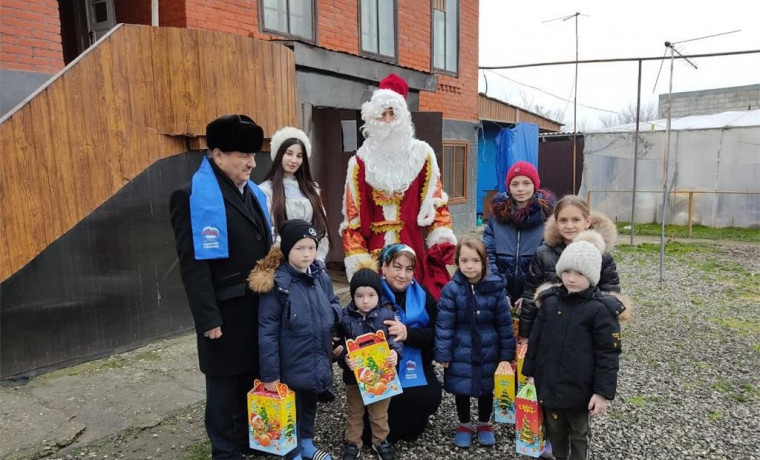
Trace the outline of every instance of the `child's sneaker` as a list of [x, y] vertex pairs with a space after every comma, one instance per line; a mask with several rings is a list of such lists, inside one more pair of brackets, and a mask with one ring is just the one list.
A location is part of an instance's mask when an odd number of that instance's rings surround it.
[[544, 451], [540, 454], [540, 458], [548, 460], [555, 460], [552, 447], [549, 441], [546, 441]]
[[386, 440], [381, 442], [381, 443], [377, 445], [373, 444], [372, 449], [377, 455], [380, 460], [393, 460], [393, 449], [390, 443]]
[[475, 432], [475, 431], [470, 424], [460, 424], [457, 428], [455, 434], [454, 440], [454, 444], [458, 447], [463, 448], [467, 448], [471, 446], [472, 442], [472, 438]]
[[479, 444], [483, 446], [493, 446], [496, 442], [494, 433], [492, 428], [490, 424], [479, 424], [477, 428], [477, 436]]
[[358, 459], [360, 455], [360, 451], [359, 447], [355, 444], [351, 443], [346, 443], [343, 456], [343, 460], [354, 460]]

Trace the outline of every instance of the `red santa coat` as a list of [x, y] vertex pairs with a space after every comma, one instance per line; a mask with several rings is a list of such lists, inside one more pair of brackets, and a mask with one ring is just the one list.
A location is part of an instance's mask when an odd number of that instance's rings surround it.
[[347, 275], [350, 280], [360, 260], [369, 257], [376, 257], [384, 246], [395, 243], [403, 243], [413, 248], [417, 256], [415, 278], [426, 286], [437, 299], [444, 284], [450, 279], [446, 265], [453, 263], [454, 247], [456, 239], [451, 228], [451, 217], [447, 204], [447, 197], [441, 186], [440, 174], [436, 159], [431, 148], [423, 141], [416, 141], [418, 148], [424, 150], [425, 160], [420, 170], [405, 192], [387, 192], [373, 188], [367, 181], [364, 162], [356, 155], [349, 160], [343, 208], [344, 219], [340, 229], [344, 246]]

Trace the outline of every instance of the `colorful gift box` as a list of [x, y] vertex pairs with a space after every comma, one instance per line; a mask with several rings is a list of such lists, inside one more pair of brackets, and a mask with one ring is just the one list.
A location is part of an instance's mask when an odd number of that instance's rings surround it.
[[391, 351], [382, 330], [375, 333], [369, 333], [358, 336], [355, 340], [350, 339], [346, 341], [348, 357], [358, 359], [354, 372], [364, 404], [367, 405], [402, 393], [402, 389], [394, 367], [386, 364], [386, 358]]
[[249, 427], [249, 444], [252, 449], [277, 455], [285, 455], [297, 446], [295, 394], [286, 384], [278, 383], [276, 392], [269, 391], [265, 388], [263, 383], [256, 378], [253, 389], [247, 394]]
[[515, 434], [516, 432], [516, 453], [538, 458], [543, 451], [545, 446], [545, 436], [543, 422], [542, 411], [537, 400], [536, 388], [531, 384], [525, 384], [515, 399], [516, 415]]
[[516, 339], [519, 335], [519, 316], [516, 309], [512, 309], [511, 314], [513, 329], [513, 333]]
[[494, 375], [494, 412], [495, 422], [500, 423], [506, 423], [515, 424], [515, 375], [511, 363], [505, 361], [500, 363]]
[[528, 344], [518, 342], [516, 349], [516, 353], [517, 371], [516, 379], [517, 385], [516, 394], [519, 394], [523, 387], [527, 381], [527, 377], [522, 374], [522, 370], [525, 357], [527, 350]]

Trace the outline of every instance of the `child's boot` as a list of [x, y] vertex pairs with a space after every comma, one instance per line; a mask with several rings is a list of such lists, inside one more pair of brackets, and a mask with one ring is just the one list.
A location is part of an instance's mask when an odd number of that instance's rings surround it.
[[377, 455], [379, 460], [393, 460], [393, 450], [391, 445], [386, 439], [379, 444], [373, 444], [372, 449]]
[[488, 423], [480, 423], [477, 428], [477, 436], [479, 444], [483, 446], [493, 446], [496, 442], [495, 437], [492, 426]]
[[457, 428], [455, 434], [454, 440], [454, 444], [458, 447], [463, 448], [467, 448], [471, 446], [472, 442], [472, 438], [475, 432], [471, 423], [464, 424], [460, 424]]

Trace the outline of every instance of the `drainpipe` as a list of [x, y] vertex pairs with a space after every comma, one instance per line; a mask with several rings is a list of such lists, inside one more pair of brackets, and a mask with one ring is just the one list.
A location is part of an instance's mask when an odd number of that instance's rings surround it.
[[158, 0], [151, 0], [151, 25], [156, 27], [159, 26], [159, 17]]

